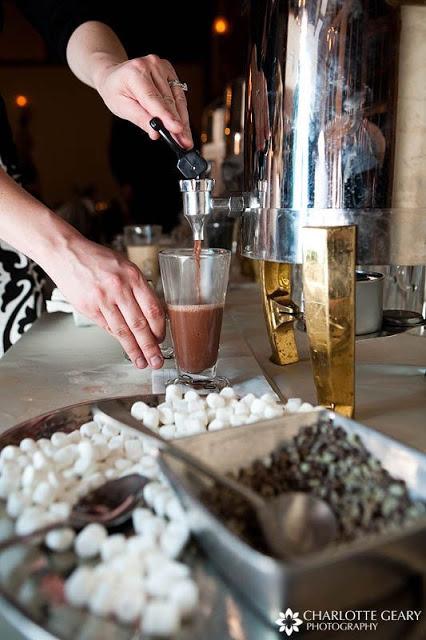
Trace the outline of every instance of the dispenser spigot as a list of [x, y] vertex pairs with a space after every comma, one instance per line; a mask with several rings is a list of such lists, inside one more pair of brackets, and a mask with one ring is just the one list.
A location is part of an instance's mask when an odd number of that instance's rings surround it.
[[213, 190], [215, 182], [213, 179], [204, 179], [197, 179], [181, 180], [180, 184], [183, 200], [183, 212], [190, 225], [193, 232], [194, 240], [204, 240], [204, 224], [207, 216], [211, 213], [212, 207], [212, 201], [211, 194]]

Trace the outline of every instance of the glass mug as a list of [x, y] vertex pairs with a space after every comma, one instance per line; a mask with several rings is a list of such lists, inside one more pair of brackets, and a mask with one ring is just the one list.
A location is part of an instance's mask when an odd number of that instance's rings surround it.
[[224, 305], [228, 282], [231, 252], [224, 249], [202, 249], [198, 261], [195, 256], [193, 249], [170, 249], [159, 252], [159, 259], [162, 282], [171, 332], [178, 378], [187, 383], [191, 381], [195, 383], [213, 383], [216, 379], [216, 371]]
[[135, 264], [141, 271], [147, 280], [150, 281], [155, 289], [159, 280], [159, 270], [158, 257], [160, 240], [162, 231], [162, 227], [158, 225], [132, 225], [124, 227], [124, 242], [129, 260]]

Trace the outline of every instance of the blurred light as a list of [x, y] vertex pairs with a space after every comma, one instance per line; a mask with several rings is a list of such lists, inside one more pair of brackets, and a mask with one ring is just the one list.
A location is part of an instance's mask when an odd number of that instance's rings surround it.
[[213, 31], [214, 33], [219, 35], [223, 35], [229, 32], [230, 28], [230, 26], [229, 22], [226, 17], [221, 16], [214, 18], [213, 27]]
[[228, 127], [226, 127], [224, 131], [226, 136], [230, 135], [230, 128]]
[[22, 95], [18, 95], [15, 100], [16, 105], [21, 108], [26, 107], [28, 104], [28, 99], [26, 96]]
[[95, 208], [96, 212], [101, 213], [105, 211], [109, 208], [108, 202], [104, 201], [97, 201], [95, 205]]

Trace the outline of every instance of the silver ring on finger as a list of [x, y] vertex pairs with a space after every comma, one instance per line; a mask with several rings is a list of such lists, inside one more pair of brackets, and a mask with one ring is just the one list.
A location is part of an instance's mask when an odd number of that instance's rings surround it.
[[168, 83], [170, 87], [178, 87], [184, 91], [187, 92], [188, 90], [188, 85], [186, 82], [182, 82], [177, 79], [171, 79], [173, 80], [169, 80]]

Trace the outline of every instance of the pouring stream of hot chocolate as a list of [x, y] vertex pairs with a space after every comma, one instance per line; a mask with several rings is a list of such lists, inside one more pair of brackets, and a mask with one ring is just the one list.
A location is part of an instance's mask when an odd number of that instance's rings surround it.
[[198, 304], [202, 303], [201, 302], [201, 281], [200, 283], [201, 278], [200, 274], [202, 241], [200, 240], [194, 240], [194, 248], [195, 270], [195, 283], [196, 299]]

